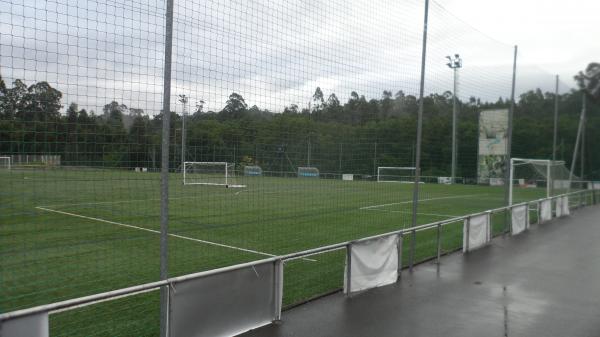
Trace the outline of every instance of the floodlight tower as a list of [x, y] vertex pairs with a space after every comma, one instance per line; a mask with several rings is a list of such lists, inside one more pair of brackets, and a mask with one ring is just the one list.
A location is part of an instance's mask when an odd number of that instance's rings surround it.
[[186, 152], [185, 146], [186, 140], [186, 129], [185, 124], [186, 114], [186, 110], [188, 99], [188, 98], [185, 94], [181, 94], [180, 96], [179, 94], [179, 102], [183, 103], [182, 119], [181, 148], [181, 171], [185, 170]]
[[446, 56], [448, 60], [447, 66], [453, 70], [453, 104], [452, 127], [452, 155], [451, 178], [451, 183], [455, 184], [456, 180], [456, 175], [457, 153], [457, 108], [457, 75], [458, 69], [462, 68], [462, 60], [459, 55], [460, 54], [455, 54], [454, 57]]

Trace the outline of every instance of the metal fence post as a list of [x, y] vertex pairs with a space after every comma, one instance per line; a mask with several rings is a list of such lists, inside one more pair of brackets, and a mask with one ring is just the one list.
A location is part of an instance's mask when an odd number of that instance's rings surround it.
[[[421, 67], [420, 81], [419, 98], [418, 118], [417, 123], [416, 148], [415, 171], [415, 177], [413, 189], [412, 216], [412, 227], [417, 226], [417, 218], [419, 194], [420, 169], [421, 151], [422, 127], [423, 120], [424, 98], [425, 70], [426, 62], [427, 35], [428, 31], [428, 22], [429, 0], [425, 0], [423, 32], [422, 44]], [[414, 230], [412, 235], [409, 266], [411, 272], [413, 268], [416, 241], [416, 233]]]
[[346, 276], [345, 274], [346, 280], [346, 294], [349, 295], [351, 294], [351, 265], [352, 261], [351, 254], [351, 244], [347, 244], [349, 245], [346, 245]]
[[469, 216], [466, 220], [467, 225], [466, 226], [466, 242], [463, 244], [466, 246], [464, 250], [468, 253], [470, 248], [469, 246], [470, 230], [470, 218]]
[[554, 108], [554, 120], [553, 141], [553, 150], [552, 161], [556, 161], [557, 144], [558, 126], [558, 120], [559, 98], [559, 75], [556, 75], [555, 95]]
[[398, 236], [397, 252], [398, 256], [398, 262], [397, 275], [397, 279], [400, 279], [401, 275], [402, 267], [402, 259], [403, 241], [403, 237], [404, 237], [402, 233], [401, 232]]
[[[160, 278], [163, 280], [168, 278], [168, 210], [169, 202], [168, 197], [169, 167], [170, 118], [171, 74], [172, 41], [173, 31], [173, 0], [167, 0], [166, 15], [165, 49], [164, 54], [165, 58], [164, 65], [163, 92], [163, 108], [161, 156], [160, 217]], [[162, 286], [160, 292], [160, 337], [168, 337], [168, 309], [169, 291], [168, 286]]]
[[574, 148], [569, 177], [569, 183], [568, 192], [572, 191], [571, 190], [571, 186], [577, 159], [577, 155], [581, 140], [581, 136], [584, 126], [586, 110], [586, 92], [582, 90], [582, 107], [576, 140]]
[[411, 271], [412, 272], [414, 264], [415, 259], [416, 247], [416, 230], [412, 230], [411, 233], [411, 243], [409, 257], [409, 271]]
[[440, 223], [437, 227], [437, 264], [440, 264], [441, 252], [441, 234], [442, 226]]
[[[505, 170], [506, 168], [505, 177], [505, 205], [510, 205], [509, 201], [511, 196], [510, 189], [512, 185], [511, 172], [511, 159], [513, 118], [515, 106], [515, 95], [516, 77], [517, 61], [518, 47], [516, 44], [514, 47], [513, 66], [512, 82], [511, 91], [511, 101], [509, 111], [508, 125], [507, 136], [507, 144], [506, 149], [507, 157], [505, 163]], [[505, 219], [505, 226], [509, 227], [508, 226], [510, 213], [507, 213]]]

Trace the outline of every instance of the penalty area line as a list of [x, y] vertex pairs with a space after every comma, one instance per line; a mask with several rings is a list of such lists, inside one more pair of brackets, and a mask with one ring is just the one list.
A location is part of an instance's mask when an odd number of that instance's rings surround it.
[[[470, 195], [464, 195], [452, 196], [440, 197], [424, 199], [419, 199], [418, 202], [433, 201], [439, 200], [454, 199], [468, 198], [472, 197], [481, 196], [481, 194], [472, 194]], [[410, 204], [414, 201], [410, 200], [405, 201], [392, 203], [382, 204], [377, 205], [365, 206], [358, 208], [361, 210], [367, 210], [385, 207], [394, 205], [409, 204]]]
[[[454, 218], [459, 217], [461, 216], [455, 215], [444, 214], [432, 213], [426, 213], [418, 212], [417, 215], [429, 216], [447, 218]], [[390, 210], [371, 208], [373, 209], [364, 209], [367, 211], [376, 211], [390, 213], [413, 214], [411, 213], [413, 212], [404, 211]]]
[[[76, 217], [89, 220], [101, 222], [119, 226], [134, 229], [148, 232], [160, 235], [160, 231], [146, 228], [98, 218], [86, 216], [74, 213], [56, 210], [40, 206], [37, 206], [34, 208], [48, 212], [51, 212], [64, 215]], [[277, 255], [244, 248], [228, 245], [223, 244], [205, 240], [198, 239], [177, 234], [168, 233], [169, 236], [177, 238], [206, 244], [236, 250], [242, 251], [255, 254], [260, 255], [271, 257], [276, 257]], [[312, 261], [317, 261], [315, 260], [309, 260]]]

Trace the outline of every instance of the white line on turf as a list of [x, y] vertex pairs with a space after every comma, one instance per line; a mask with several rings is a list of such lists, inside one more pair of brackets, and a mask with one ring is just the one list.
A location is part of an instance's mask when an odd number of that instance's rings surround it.
[[[481, 196], [481, 194], [473, 194], [471, 195], [466, 195], [450, 196], [433, 198], [423, 199], [419, 199], [419, 202], [430, 201], [442, 200], [449, 199], [453, 199], [468, 198], [472, 197]], [[367, 210], [371, 209], [384, 207], [388, 206], [404, 204], [408, 204], [412, 203], [412, 199], [407, 201], [398, 202], [392, 203], [375, 205], [367, 206], [360, 207], [361, 210]]]
[[[434, 213], [425, 213], [419, 212], [418, 215], [430, 216], [439, 217], [449, 218], [453, 218], [460, 217], [457, 215], [440, 214]], [[390, 213], [392, 213], [412, 214], [411, 212], [405, 211], [389, 210], [370, 208], [372, 209], [366, 209], [364, 210], [371, 211], [376, 211]]]
[[[151, 198], [149, 199], [139, 199], [123, 200], [103, 201], [91, 202], [75, 203], [61, 204], [47, 205], [37, 206], [40, 207], [49, 208], [69, 206], [76, 206], [93, 205], [108, 204], [112, 204], [119, 203], [117, 204], [128, 203], [142, 202], [153, 201], [160, 201], [160, 198]], [[185, 197], [169, 197], [169, 199], [178, 199], [197, 198], [197, 196], [189, 196]]]
[[[149, 232], [157, 234], [160, 234], [160, 231], [155, 230], [141, 227], [98, 218], [86, 216], [78, 214], [46, 208], [41, 206], [37, 206], [36, 208], [44, 211], [57, 213], [59, 214], [82, 218], [84, 219], [107, 223], [115, 225]], [[218, 243], [194, 238], [184, 236], [176, 234], [167, 234], [170, 236], [186, 240], [203, 243], [236, 250], [267, 256], [271, 257], [275, 257], [276, 255], [271, 254], [254, 250], [237, 247]], [[311, 261], [317, 261], [310, 259], [305, 259]]]

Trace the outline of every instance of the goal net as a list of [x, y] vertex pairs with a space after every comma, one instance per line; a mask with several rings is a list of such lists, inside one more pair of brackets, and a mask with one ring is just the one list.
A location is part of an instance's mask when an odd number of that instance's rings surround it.
[[183, 177], [183, 181], [184, 185], [208, 185], [230, 187], [246, 187], [238, 183], [233, 164], [225, 162], [184, 162]]
[[11, 168], [11, 157], [7, 156], [0, 156], [0, 169], [3, 170], [10, 170]]
[[413, 183], [415, 178], [415, 167], [377, 167], [377, 182], [388, 182], [409, 183]]
[[517, 203], [566, 193], [570, 191], [578, 190], [587, 188], [587, 182], [583, 181], [577, 176], [570, 177], [570, 172], [566, 166], [564, 161], [557, 161], [538, 159], [532, 159], [512, 158], [510, 164], [510, 177], [511, 183], [509, 189], [509, 204]]

